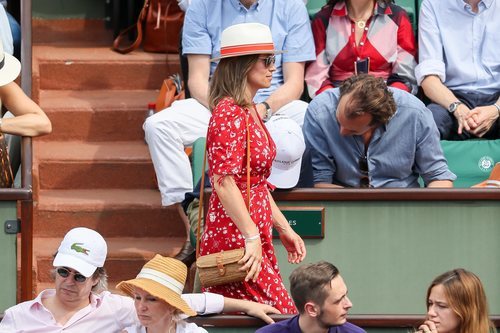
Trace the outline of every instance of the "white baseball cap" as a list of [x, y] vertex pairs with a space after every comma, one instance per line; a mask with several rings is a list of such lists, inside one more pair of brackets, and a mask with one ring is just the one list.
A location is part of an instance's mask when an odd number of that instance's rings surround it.
[[302, 157], [305, 149], [305, 144], [302, 130], [296, 122], [284, 115], [273, 115], [269, 121], [265, 124], [272, 138], [276, 145], [276, 156], [273, 162], [272, 167], [271, 174], [268, 179], [269, 182], [278, 188], [282, 188], [286, 189], [294, 187], [298, 182], [300, 174]]
[[9, 54], [4, 51], [2, 43], [0, 41], [0, 86], [3, 86], [15, 80], [19, 75], [21, 68], [20, 62], [16, 58]]
[[86, 277], [91, 277], [98, 267], [103, 267], [107, 254], [107, 245], [103, 237], [97, 232], [91, 229], [83, 227], [79, 227], [71, 230], [66, 234], [60, 245], [56, 256], [53, 262], [53, 267], [66, 267], [74, 269]]

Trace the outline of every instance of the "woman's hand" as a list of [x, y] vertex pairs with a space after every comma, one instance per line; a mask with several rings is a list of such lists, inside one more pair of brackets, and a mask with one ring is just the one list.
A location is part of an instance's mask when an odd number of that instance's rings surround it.
[[435, 323], [430, 320], [426, 320], [423, 324], [418, 327], [419, 331], [416, 333], [437, 333], [438, 331], [436, 327]]
[[245, 281], [249, 281], [250, 279], [255, 283], [261, 270], [262, 256], [262, 246], [260, 237], [260, 233], [257, 238], [245, 239], [245, 253], [243, 257], [239, 262], [241, 264], [245, 264], [239, 269], [248, 272], [246, 278], [245, 276]]
[[290, 227], [283, 230], [278, 230], [280, 239], [288, 253], [288, 262], [297, 264], [301, 262], [305, 258], [306, 254], [306, 250], [304, 242], [300, 236]]

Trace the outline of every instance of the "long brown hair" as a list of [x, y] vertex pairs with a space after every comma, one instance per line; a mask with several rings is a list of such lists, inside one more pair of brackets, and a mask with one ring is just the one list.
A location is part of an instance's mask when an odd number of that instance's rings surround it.
[[251, 55], [231, 57], [221, 59], [215, 70], [210, 83], [209, 98], [209, 107], [211, 111], [218, 104], [220, 100], [226, 97], [230, 97], [233, 98], [236, 104], [242, 107], [247, 107], [251, 105], [253, 96], [248, 96], [247, 89], [247, 75], [258, 60], [259, 54]]
[[298, 311], [302, 314], [305, 310], [305, 304], [310, 301], [322, 307], [326, 298], [327, 298], [332, 280], [339, 275], [339, 270], [331, 263], [324, 261], [320, 261], [318, 262], [300, 266], [293, 271], [290, 276], [290, 288], [291, 294]]
[[497, 331], [489, 318], [489, 312], [486, 297], [483, 286], [479, 278], [473, 273], [464, 269], [458, 268], [444, 273], [435, 278], [429, 287], [427, 293], [427, 305], [432, 288], [437, 285], [442, 285], [448, 302], [450, 307], [460, 319], [459, 333], [492, 333]]

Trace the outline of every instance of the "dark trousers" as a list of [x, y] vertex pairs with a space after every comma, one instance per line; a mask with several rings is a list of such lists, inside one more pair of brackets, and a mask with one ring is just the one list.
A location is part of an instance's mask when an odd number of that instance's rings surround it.
[[[458, 127], [458, 122], [454, 115], [450, 113], [446, 109], [439, 105], [431, 102], [427, 107], [431, 110], [442, 140], [465, 140], [477, 137], [463, 129], [461, 136], [457, 133]], [[498, 99], [500, 95], [500, 92], [491, 95], [474, 92], [468, 92], [468, 93], [457, 91], [453, 91], [454, 95], [469, 108], [472, 109], [479, 106], [486, 106], [494, 104]], [[500, 139], [500, 116], [487, 133], [484, 134], [483, 138], [488, 139]]]

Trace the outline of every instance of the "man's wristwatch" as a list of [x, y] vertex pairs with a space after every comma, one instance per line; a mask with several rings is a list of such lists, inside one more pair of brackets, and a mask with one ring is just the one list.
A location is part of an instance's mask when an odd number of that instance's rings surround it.
[[265, 106], [266, 110], [265, 114], [262, 120], [264, 121], [262, 122], [266, 122], [270, 120], [273, 114], [270, 105], [266, 102], [264, 101], [260, 103], [263, 104]]
[[459, 105], [463, 104], [462, 102], [458, 101], [451, 103], [448, 108], [448, 112], [452, 114], [456, 111]]

